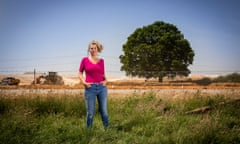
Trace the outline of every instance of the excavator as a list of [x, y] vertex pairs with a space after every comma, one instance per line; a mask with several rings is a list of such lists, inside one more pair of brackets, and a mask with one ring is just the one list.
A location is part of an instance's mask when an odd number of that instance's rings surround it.
[[64, 82], [62, 77], [57, 74], [57, 72], [49, 72], [48, 75], [41, 75], [35, 79], [32, 83], [33, 84], [40, 84], [45, 85], [43, 84], [48, 85], [64, 85]]

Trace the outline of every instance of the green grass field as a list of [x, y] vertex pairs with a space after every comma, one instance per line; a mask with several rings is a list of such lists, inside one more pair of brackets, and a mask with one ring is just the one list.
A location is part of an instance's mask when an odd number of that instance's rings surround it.
[[[8, 97], [0, 97], [0, 144], [78, 144], [147, 144], [197, 144], [216, 143], [229, 144], [240, 143], [240, 102], [234, 102], [221, 105], [219, 103], [229, 101], [231, 96], [219, 95], [209, 96], [205, 95], [203, 96], [198, 93], [193, 94], [192, 98], [175, 100], [171, 99], [158, 97], [153, 93], [146, 93], [141, 95], [133, 94], [130, 96], [122, 98], [113, 96], [109, 97], [108, 106], [110, 125], [109, 129], [105, 131], [103, 128], [100, 116], [98, 111], [95, 116], [92, 130], [87, 130], [85, 126], [85, 105], [83, 95], [75, 96], [60, 95], [55, 94], [44, 96], [41, 95], [29, 96], [22, 95], [14, 98]], [[203, 106], [211, 106], [210, 110], [203, 113], [186, 114], [186, 112]]]

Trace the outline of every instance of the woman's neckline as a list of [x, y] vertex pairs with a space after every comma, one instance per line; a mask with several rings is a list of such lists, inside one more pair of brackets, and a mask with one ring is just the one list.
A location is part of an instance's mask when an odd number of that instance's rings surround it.
[[98, 64], [100, 60], [100, 58], [96, 58], [96, 59], [95, 61], [92, 57], [88, 57], [88, 60], [93, 64]]

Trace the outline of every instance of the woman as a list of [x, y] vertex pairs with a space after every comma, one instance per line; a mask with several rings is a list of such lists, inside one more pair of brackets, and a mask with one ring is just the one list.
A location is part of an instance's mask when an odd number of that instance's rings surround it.
[[[107, 89], [106, 85], [107, 81], [106, 79], [104, 65], [104, 61], [103, 59], [98, 57], [98, 53], [99, 53], [103, 50], [103, 46], [98, 41], [94, 40], [92, 41], [91, 41], [88, 47], [88, 51], [90, 55], [88, 57], [84, 57], [81, 61], [79, 69], [79, 76], [80, 80], [83, 84], [85, 86], [85, 90], [84, 95], [85, 93], [86, 114], [86, 124], [87, 128], [91, 128], [92, 126], [94, 116], [95, 112], [96, 99], [97, 97], [100, 112], [104, 128], [108, 128], [109, 122], [108, 122], [107, 101]], [[83, 75], [83, 74], [85, 71], [85, 79]]]

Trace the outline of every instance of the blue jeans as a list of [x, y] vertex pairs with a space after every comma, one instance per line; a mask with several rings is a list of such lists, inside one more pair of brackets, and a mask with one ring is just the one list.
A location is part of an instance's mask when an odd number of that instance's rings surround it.
[[91, 87], [87, 88], [85, 88], [85, 96], [86, 114], [86, 124], [87, 128], [91, 128], [92, 126], [94, 116], [95, 112], [96, 99], [97, 97], [99, 107], [99, 111], [101, 115], [102, 120], [104, 128], [108, 128], [109, 123], [108, 120], [107, 103], [107, 88], [101, 84], [91, 84]]

